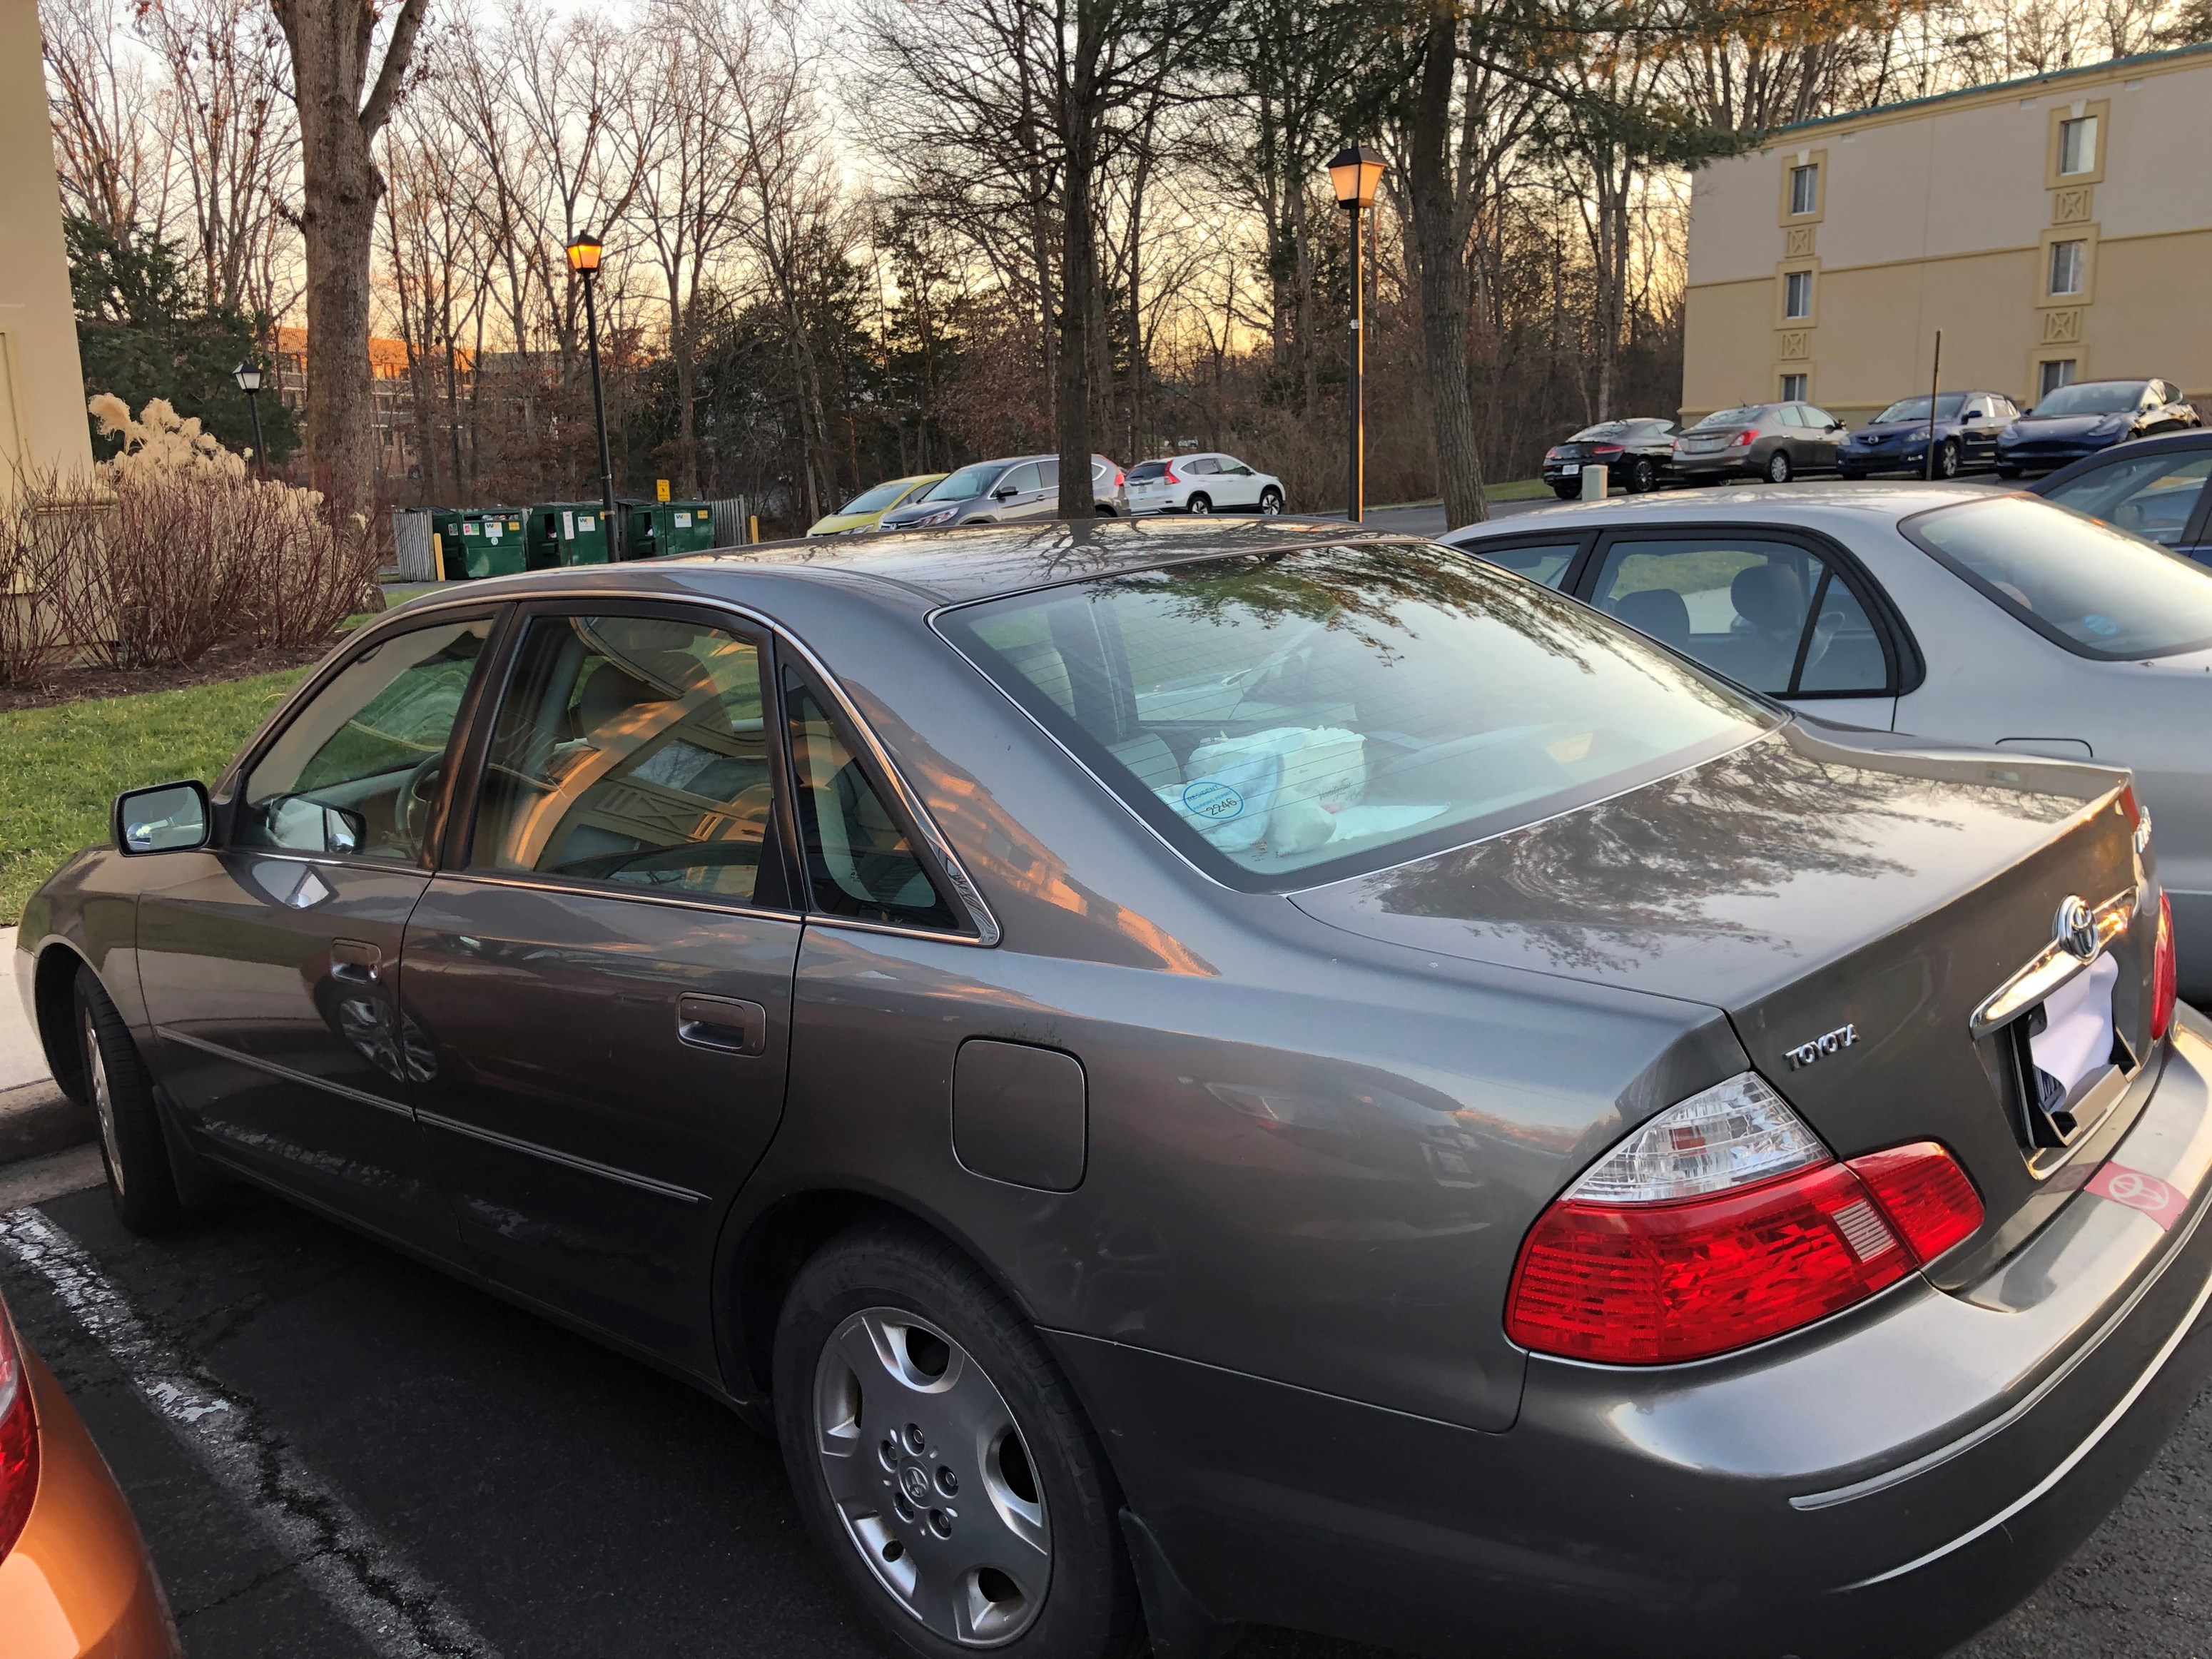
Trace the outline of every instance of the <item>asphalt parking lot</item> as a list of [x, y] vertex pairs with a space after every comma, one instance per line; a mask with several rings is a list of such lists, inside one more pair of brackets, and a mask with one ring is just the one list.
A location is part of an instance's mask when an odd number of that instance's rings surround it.
[[[814, 1555], [788, 1498], [777, 1449], [689, 1388], [277, 1201], [245, 1198], [232, 1212], [155, 1242], [123, 1232], [95, 1188], [16, 1208], [28, 1180], [62, 1188], [96, 1178], [97, 1159], [82, 1149], [10, 1175], [0, 1211], [0, 1283], [30, 1340], [68, 1388], [134, 1504], [194, 1659], [511, 1655], [859, 1656], [882, 1652]], [[2038, 1596], [1964, 1650], [1974, 1659], [2212, 1654], [2212, 1396], [2207, 1396], [2119, 1510]], [[1278, 1631], [1249, 1636], [1237, 1659], [1382, 1659], [1371, 1650]]]

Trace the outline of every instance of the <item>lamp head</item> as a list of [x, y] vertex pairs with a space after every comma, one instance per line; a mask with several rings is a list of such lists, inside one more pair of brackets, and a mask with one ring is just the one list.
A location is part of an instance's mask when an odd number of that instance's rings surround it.
[[572, 271], [588, 276], [599, 270], [604, 245], [595, 237], [585, 234], [567, 245], [566, 252]]
[[1382, 152], [1368, 145], [1357, 145], [1345, 149], [1328, 164], [1335, 193], [1340, 205], [1349, 210], [1371, 208], [1387, 163]]
[[258, 392], [263, 385], [263, 370], [249, 359], [240, 362], [234, 371], [234, 379], [242, 392], [250, 396]]

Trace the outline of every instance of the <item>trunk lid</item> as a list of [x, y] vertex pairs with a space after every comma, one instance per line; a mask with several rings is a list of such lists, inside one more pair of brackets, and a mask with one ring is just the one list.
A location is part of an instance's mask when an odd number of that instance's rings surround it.
[[1910, 740], [1865, 734], [1847, 749], [1796, 723], [1729, 755], [1615, 798], [1480, 843], [1293, 896], [1299, 907], [1329, 925], [1431, 952], [1629, 987], [1722, 1007], [1758, 1069], [1842, 1158], [1926, 1138], [1943, 1141], [1970, 1170], [1989, 1212], [1979, 1243], [1944, 1264], [1962, 1272], [2017, 1242], [2064, 1197], [2055, 1170], [2112, 1144], [2140, 1101], [2146, 1067], [2094, 1073], [2100, 1091], [2063, 1146], [2038, 1146], [2018, 1052], [2029, 1003], [1994, 1030], [1976, 1030], [1977, 1011], [2054, 945], [2054, 920], [2069, 896], [2094, 908], [2118, 897], [2128, 924], [2106, 950], [2117, 965], [2112, 1018], [2128, 1056], [2146, 1058], [2156, 898], [2141, 876], [2123, 773], [2093, 766], [1908, 746]]

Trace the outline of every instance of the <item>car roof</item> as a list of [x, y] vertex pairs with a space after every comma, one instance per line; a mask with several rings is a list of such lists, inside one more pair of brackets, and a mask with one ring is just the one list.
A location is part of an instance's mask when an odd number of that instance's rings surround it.
[[1447, 539], [1455, 544], [1523, 536], [1579, 535], [1590, 529], [1766, 522], [1814, 529], [1892, 524], [1932, 508], [2022, 492], [1978, 486], [1869, 482], [1795, 486], [1781, 491], [1765, 484], [1619, 498], [1552, 507], [1448, 532]]
[[667, 595], [672, 587], [711, 595], [727, 592], [730, 577], [756, 575], [868, 588], [876, 598], [918, 611], [1091, 577], [1190, 560], [1368, 541], [1422, 539], [1364, 528], [1349, 533], [1342, 523], [1179, 518], [1172, 520], [1048, 520], [942, 530], [802, 539], [616, 564], [554, 569], [470, 582], [467, 595], [504, 598], [555, 597], [574, 587], [597, 592], [634, 586], [640, 597]]

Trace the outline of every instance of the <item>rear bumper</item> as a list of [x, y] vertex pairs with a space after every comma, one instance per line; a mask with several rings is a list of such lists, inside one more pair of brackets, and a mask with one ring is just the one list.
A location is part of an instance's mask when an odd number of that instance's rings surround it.
[[1678, 454], [1672, 459], [1669, 466], [1670, 476], [1681, 479], [1742, 477], [1755, 478], [1764, 476], [1764, 460], [1752, 459], [1749, 451], [1736, 455], [1686, 456]]
[[127, 1506], [102, 1458], [59, 1385], [34, 1355], [27, 1364], [39, 1426], [40, 1468], [36, 1497], [24, 1533], [0, 1565], [0, 1652], [11, 1659], [179, 1659], [180, 1650], [167, 1605]]
[[2212, 1025], [2190, 1014], [2150, 1097], [2114, 1158], [2191, 1194], [2171, 1230], [2126, 1206], [2081, 1193], [2007, 1263], [1967, 1291], [1946, 1295], [1917, 1278], [1815, 1329], [1726, 1359], [1642, 1371], [1532, 1358], [1519, 1421], [1504, 1434], [1468, 1431], [1088, 1338], [1056, 1339], [1106, 1435], [1133, 1509], [1149, 1523], [1192, 1593], [1217, 1617], [1288, 1624], [1431, 1652], [1754, 1656], [1937, 1654], [1998, 1616], [2045, 1577], [2119, 1499], [2212, 1371]]

